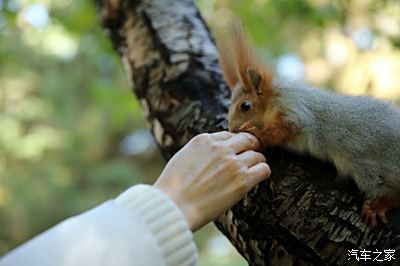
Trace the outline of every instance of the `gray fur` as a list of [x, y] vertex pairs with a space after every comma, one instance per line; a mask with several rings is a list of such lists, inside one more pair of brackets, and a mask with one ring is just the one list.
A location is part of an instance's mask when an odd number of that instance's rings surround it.
[[301, 132], [301, 137], [290, 143], [285, 147], [296, 152], [307, 153], [318, 158], [332, 162], [336, 167], [340, 175], [353, 177], [360, 190], [364, 192], [368, 198], [375, 199], [385, 196], [400, 195], [400, 109], [386, 102], [365, 96], [357, 96], [341, 95], [310, 87], [304, 84], [291, 82], [278, 77], [274, 79], [274, 86], [280, 95], [276, 99], [276, 105], [282, 107], [284, 115], [287, 121]]

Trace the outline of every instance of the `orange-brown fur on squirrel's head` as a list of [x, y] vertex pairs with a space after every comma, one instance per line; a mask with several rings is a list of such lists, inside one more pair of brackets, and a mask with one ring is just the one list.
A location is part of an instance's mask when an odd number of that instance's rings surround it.
[[292, 134], [289, 127], [284, 123], [282, 110], [274, 104], [274, 99], [279, 95], [273, 88], [271, 75], [267, 68], [258, 63], [250, 43], [245, 40], [241, 26], [235, 23], [232, 28], [232, 38], [230, 48], [220, 49], [220, 64], [227, 82], [231, 90], [231, 103], [228, 116], [229, 122], [229, 131], [234, 132], [248, 132], [254, 134], [261, 141], [264, 146], [272, 146], [284, 144]]

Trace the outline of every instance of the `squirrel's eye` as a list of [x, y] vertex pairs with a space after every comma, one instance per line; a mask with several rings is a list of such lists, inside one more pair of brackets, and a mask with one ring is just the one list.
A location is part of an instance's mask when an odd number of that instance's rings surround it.
[[247, 101], [243, 102], [240, 106], [240, 108], [242, 112], [246, 112], [250, 110], [252, 106], [250, 102]]

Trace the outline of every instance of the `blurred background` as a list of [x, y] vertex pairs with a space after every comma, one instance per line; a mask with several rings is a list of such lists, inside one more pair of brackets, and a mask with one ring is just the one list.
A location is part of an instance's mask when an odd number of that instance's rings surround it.
[[[131, 92], [119, 59], [99, 25], [92, 0], [0, 0], [0, 255], [65, 218], [83, 211], [117, 195], [131, 185], [140, 182], [151, 183], [159, 174], [165, 162], [158, 151], [152, 136], [146, 129], [140, 106]], [[240, 19], [254, 42], [260, 56], [280, 74], [292, 79], [306, 81], [316, 86], [348, 94], [366, 94], [400, 103], [400, 0], [345, 0], [339, 1], [317, 0], [292, 1], [288, 0], [198, 0], [198, 4], [204, 17], [216, 32], [223, 32], [234, 16]], [[247, 265], [212, 224], [195, 234], [202, 265]]]

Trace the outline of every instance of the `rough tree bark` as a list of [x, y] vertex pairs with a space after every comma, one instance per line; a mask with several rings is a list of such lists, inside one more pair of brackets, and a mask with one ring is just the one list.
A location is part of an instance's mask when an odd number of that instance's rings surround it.
[[[229, 92], [221, 74], [217, 60], [218, 55], [213, 38], [200, 14], [191, 0], [99, 0], [98, 10], [102, 23], [112, 42], [121, 57], [134, 91], [141, 104], [146, 115], [149, 126], [155, 137], [164, 156], [168, 159], [193, 136], [199, 133], [223, 130], [227, 128], [226, 114], [229, 102]], [[308, 157], [294, 155], [280, 149], [266, 151], [273, 174], [269, 180], [262, 183], [233, 208], [217, 220], [216, 224], [251, 265], [355, 265], [361, 263], [348, 256], [349, 250], [383, 251], [389, 249], [393, 249], [400, 262], [400, 214], [394, 211], [389, 217], [390, 223], [372, 230], [361, 221], [360, 212], [362, 199], [353, 183], [342, 185], [334, 181], [336, 173], [333, 167]], [[369, 263], [377, 255], [371, 252]]]

